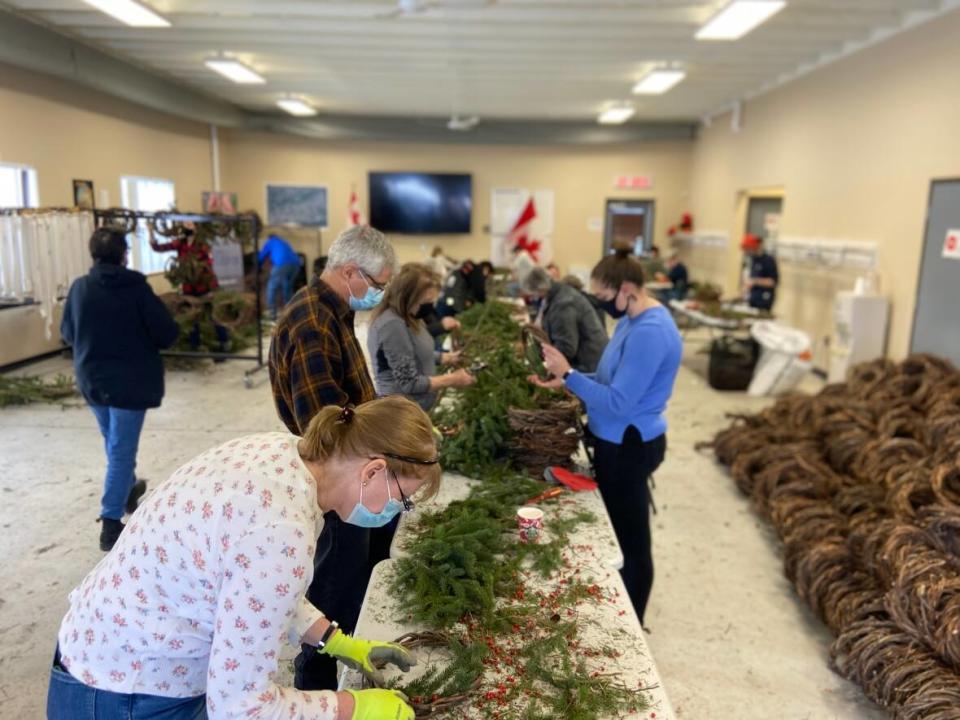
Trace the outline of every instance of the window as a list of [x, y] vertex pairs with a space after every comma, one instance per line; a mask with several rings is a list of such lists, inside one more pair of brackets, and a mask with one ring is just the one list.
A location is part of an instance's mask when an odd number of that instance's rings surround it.
[[0, 207], [38, 207], [39, 203], [37, 187], [37, 175], [36, 170], [29, 166], [0, 163]]
[[[150, 212], [171, 210], [175, 204], [175, 189], [173, 181], [161, 179], [131, 176], [123, 176], [121, 180], [122, 203], [125, 208], [138, 211]], [[130, 264], [132, 268], [146, 274], [163, 272], [169, 253], [159, 253], [152, 250], [149, 243], [149, 232], [146, 224], [140, 222], [131, 240]]]

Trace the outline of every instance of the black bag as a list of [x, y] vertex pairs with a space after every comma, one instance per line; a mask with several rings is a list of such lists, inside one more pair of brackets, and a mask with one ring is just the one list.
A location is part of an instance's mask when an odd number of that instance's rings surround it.
[[708, 381], [711, 387], [718, 390], [730, 390], [741, 391], [746, 390], [750, 383], [759, 357], [759, 346], [753, 339], [738, 339], [727, 335], [713, 341], [711, 345], [708, 372]]

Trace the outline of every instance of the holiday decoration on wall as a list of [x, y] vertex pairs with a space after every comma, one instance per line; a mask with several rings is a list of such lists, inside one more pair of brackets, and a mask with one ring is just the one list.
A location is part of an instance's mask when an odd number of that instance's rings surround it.
[[509, 265], [515, 249], [524, 250], [542, 265], [552, 260], [552, 237], [554, 230], [554, 192], [549, 189], [530, 189], [518, 187], [510, 188], [493, 188], [491, 195], [491, 261], [498, 266]]
[[347, 222], [347, 226], [350, 227], [364, 224], [365, 222], [360, 207], [360, 203], [355, 186], [352, 185], [349, 200]]
[[534, 261], [538, 261], [542, 242], [532, 237], [532, 222], [537, 215], [534, 199], [531, 197], [518, 217], [508, 235], [507, 242], [511, 252], [517, 252], [524, 251], [530, 254]]
[[203, 212], [212, 214], [216, 213], [228, 215], [233, 215], [239, 213], [238, 196], [237, 192], [205, 191], [202, 194], [202, 204]]
[[694, 226], [693, 221], [693, 217], [691, 213], [684, 213], [678, 225], [670, 227], [667, 233], [668, 237], [673, 237], [680, 233], [689, 233], [693, 232]]

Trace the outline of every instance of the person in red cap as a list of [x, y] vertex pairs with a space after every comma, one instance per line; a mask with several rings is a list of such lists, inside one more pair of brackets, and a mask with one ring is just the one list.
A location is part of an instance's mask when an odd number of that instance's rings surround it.
[[774, 257], [764, 251], [762, 238], [753, 234], [746, 234], [741, 244], [741, 248], [747, 256], [749, 267], [749, 279], [745, 281], [748, 292], [748, 303], [751, 307], [767, 311], [771, 310], [775, 300], [776, 290], [779, 280], [778, 266]]

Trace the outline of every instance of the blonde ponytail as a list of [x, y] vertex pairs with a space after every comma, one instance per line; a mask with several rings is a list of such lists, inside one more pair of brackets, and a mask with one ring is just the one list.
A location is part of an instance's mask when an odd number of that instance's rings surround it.
[[321, 463], [333, 458], [383, 458], [390, 469], [399, 476], [419, 478], [425, 482], [418, 494], [422, 498], [434, 496], [439, 488], [441, 469], [437, 460], [438, 450], [432, 423], [424, 411], [415, 403], [400, 395], [393, 395], [371, 401], [355, 408], [349, 407], [325, 406], [312, 418], [304, 434], [301, 449], [304, 459]]

